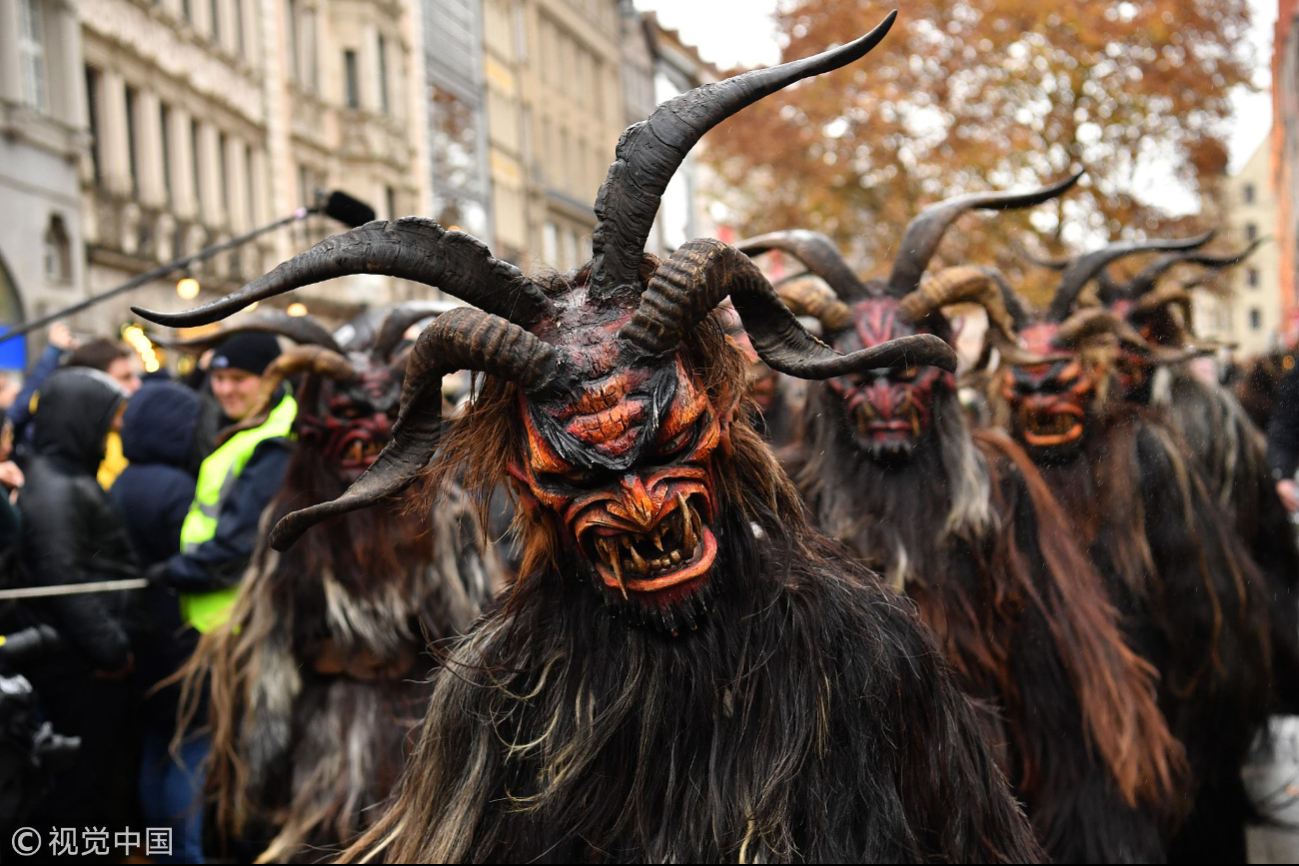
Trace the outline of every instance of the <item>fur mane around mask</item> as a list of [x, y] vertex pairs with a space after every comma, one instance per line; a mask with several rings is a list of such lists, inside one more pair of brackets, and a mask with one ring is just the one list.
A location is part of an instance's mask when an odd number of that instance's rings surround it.
[[[935, 396], [934, 433], [905, 461], [882, 464], [859, 451], [845, 417], [822, 387], [813, 387], [803, 425], [810, 445], [797, 476], [818, 522], [913, 599], [968, 693], [995, 708], [989, 736], [1008, 744], [1001, 763], [1022, 797], [1047, 850], [1059, 859], [1160, 858], [1159, 825], [1170, 826], [1185, 807], [1185, 767], [1183, 749], [1171, 736], [1154, 701], [1154, 670], [1128, 649], [1101, 581], [1074, 540], [1070, 524], [1023, 450], [1000, 434], [971, 431], [954, 394], [943, 389]], [[1106, 829], [1085, 839], [1075, 828], [1102, 826]]]
[[[882, 589], [872, 574], [843, 562], [828, 541], [808, 528], [796, 492], [742, 412], [731, 425], [732, 453], [718, 457], [720, 584], [699, 630], [676, 639], [620, 622], [576, 575], [549, 523], [520, 509], [526, 563], [499, 607], [456, 647], [438, 674], [423, 735], [389, 814], [344, 855], [344, 859], [381, 858], [391, 862], [515, 859], [525, 854], [553, 862], [642, 861], [937, 859], [1011, 860], [1036, 854], [988, 751], [971, 739], [976, 729], [970, 706], [956, 694], [908, 606]], [[462, 472], [467, 491], [483, 505], [520, 442], [514, 386], [488, 378], [475, 404], [449, 432], [427, 479], [432, 488]], [[707, 322], [687, 339], [684, 352], [715, 405], [735, 407], [743, 360], [715, 322]], [[957, 791], [956, 804], [932, 800], [922, 792]]]

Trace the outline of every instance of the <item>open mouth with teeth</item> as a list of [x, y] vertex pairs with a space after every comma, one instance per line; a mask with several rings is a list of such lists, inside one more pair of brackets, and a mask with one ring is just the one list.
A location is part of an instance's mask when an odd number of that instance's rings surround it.
[[1082, 437], [1084, 429], [1083, 423], [1084, 413], [1082, 408], [1063, 402], [1055, 402], [1044, 405], [1024, 404], [1020, 411], [1020, 420], [1026, 444], [1037, 447], [1050, 447], [1071, 444]]
[[583, 547], [609, 591], [629, 602], [634, 593], [654, 600], [665, 606], [688, 597], [701, 587], [716, 558], [718, 541], [706, 524], [707, 507], [699, 496], [688, 497], [679, 494], [675, 500], [675, 507], [662, 516], [652, 530], [643, 533], [602, 527], [589, 531]]
[[378, 458], [386, 443], [386, 438], [378, 438], [371, 435], [366, 431], [357, 431], [347, 435], [337, 448], [337, 467], [340, 474], [345, 480], [354, 480], [366, 471]]
[[922, 424], [919, 412], [913, 408], [902, 417], [883, 418], [866, 402], [858, 404], [852, 411], [852, 421], [856, 432], [863, 442], [873, 449], [892, 449], [911, 445], [922, 436]]

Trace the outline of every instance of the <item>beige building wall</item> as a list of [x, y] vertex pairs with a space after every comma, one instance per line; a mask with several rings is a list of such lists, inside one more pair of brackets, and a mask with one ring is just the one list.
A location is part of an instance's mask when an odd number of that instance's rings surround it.
[[590, 235], [595, 222], [592, 204], [609, 166], [624, 123], [622, 80], [621, 26], [617, 0], [485, 0], [485, 29], [489, 131], [498, 253], [528, 268], [567, 270], [584, 263], [590, 254]]
[[[1216, 338], [1236, 345], [1235, 356], [1245, 358], [1269, 351], [1276, 344], [1282, 321], [1281, 265], [1279, 248], [1275, 239], [1269, 239], [1245, 262], [1229, 270], [1216, 288], [1226, 290], [1226, 295], [1197, 289], [1195, 293], [1196, 332], [1203, 336]], [[1230, 230], [1223, 248], [1240, 249], [1258, 237], [1269, 237], [1277, 223], [1277, 204], [1270, 161], [1271, 141], [1266, 140], [1237, 174], [1228, 179], [1225, 188], [1226, 222]]]

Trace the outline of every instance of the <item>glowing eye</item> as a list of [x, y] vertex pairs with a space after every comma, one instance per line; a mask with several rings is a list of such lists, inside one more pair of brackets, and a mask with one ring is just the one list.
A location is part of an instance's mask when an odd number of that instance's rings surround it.
[[659, 447], [658, 452], [659, 456], [670, 456], [682, 450], [686, 445], [690, 438], [691, 431], [688, 427], [686, 430], [681, 431]]

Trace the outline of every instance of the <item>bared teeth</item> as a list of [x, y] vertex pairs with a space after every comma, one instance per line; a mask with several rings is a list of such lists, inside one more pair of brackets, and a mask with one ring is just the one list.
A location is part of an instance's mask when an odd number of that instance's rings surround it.
[[646, 561], [637, 550], [634, 544], [628, 541], [627, 546], [630, 553], [631, 561], [634, 568], [642, 574], [649, 572], [649, 567]]
[[920, 435], [920, 419], [917, 411], [913, 410], [911, 414], [911, 424], [913, 435], [918, 438]]
[[683, 495], [678, 494], [678, 505], [682, 514], [683, 538], [683, 548], [693, 552], [697, 544], [697, 540], [694, 525], [694, 516], [688, 504]]
[[680, 550], [675, 550], [671, 552], [670, 557], [672, 563], [675, 564], [680, 562], [682, 558]]
[[667, 528], [663, 527], [660, 527], [653, 533], [653, 540], [656, 547], [661, 554], [664, 550], [662, 537]]

